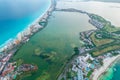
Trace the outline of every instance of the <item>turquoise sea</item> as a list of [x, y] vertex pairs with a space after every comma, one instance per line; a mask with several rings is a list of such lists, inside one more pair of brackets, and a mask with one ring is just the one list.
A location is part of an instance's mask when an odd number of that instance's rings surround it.
[[112, 63], [111, 67], [108, 68], [105, 74], [101, 76], [99, 80], [120, 80], [120, 59], [118, 60], [113, 64]]
[[15, 37], [19, 32], [23, 30], [29, 25], [33, 22], [40, 16], [42, 16], [50, 6], [51, 2], [50, 0], [0, 0], [0, 46], [1, 46], [7, 41], [12, 38], [16, 38]]

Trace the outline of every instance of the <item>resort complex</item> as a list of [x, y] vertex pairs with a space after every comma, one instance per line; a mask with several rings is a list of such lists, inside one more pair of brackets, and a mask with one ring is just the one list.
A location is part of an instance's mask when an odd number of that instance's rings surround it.
[[[106, 73], [107, 68], [111, 66], [111, 64], [120, 58], [120, 28], [114, 25], [108, 20], [104, 18], [104, 17], [86, 10], [78, 9], [80, 7], [75, 7], [76, 4], [83, 4], [84, 2], [85, 1], [82, 2], [78, 0], [51, 0], [51, 5], [41, 18], [40, 16], [33, 24], [30, 25], [25, 29], [17, 34], [17, 36], [13, 39], [9, 39], [5, 44], [5, 45], [0, 47], [0, 80], [102, 80], [104, 79], [100, 79], [101, 75]], [[85, 16], [86, 23], [83, 22], [85, 24], [88, 26], [92, 26], [94, 28], [83, 30], [82, 29], [80, 25], [81, 25], [85, 28], [86, 27], [82, 25], [82, 19], [80, 22], [78, 17], [82, 17]], [[74, 25], [77, 24], [79, 25]]]

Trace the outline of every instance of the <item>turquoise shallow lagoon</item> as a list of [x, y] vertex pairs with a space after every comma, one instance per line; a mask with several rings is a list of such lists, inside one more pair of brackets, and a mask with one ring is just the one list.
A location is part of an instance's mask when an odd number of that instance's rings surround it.
[[120, 59], [118, 60], [113, 64], [112, 64], [110, 68], [108, 68], [105, 74], [101, 76], [99, 80], [120, 80]]
[[46, 11], [49, 7], [51, 3], [50, 0], [0, 0], [0, 46], [5, 43], [5, 42], [11, 38], [14, 38], [18, 33], [19, 32], [23, 30], [34, 21], [40, 16], [42, 16]]

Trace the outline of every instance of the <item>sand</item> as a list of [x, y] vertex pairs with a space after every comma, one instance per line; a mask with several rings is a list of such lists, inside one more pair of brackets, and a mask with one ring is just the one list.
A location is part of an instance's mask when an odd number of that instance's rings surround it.
[[119, 58], [120, 58], [120, 55], [116, 55], [118, 56], [110, 57], [109, 57], [103, 60], [103, 66], [98, 69], [95, 69], [92, 75], [92, 80], [98, 80], [99, 77], [111, 66], [111, 64]]

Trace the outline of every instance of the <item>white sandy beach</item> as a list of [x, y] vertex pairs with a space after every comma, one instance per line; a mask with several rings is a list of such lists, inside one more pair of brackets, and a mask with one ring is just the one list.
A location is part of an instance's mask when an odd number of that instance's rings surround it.
[[107, 58], [103, 60], [103, 66], [101, 68], [97, 69], [95, 69], [92, 75], [92, 79], [90, 80], [98, 80], [98, 79], [101, 75], [102, 74], [109, 68], [107, 67], [111, 67], [110, 66], [113, 62], [119, 58], [120, 58], [120, 55], [115, 56], [110, 58]]

